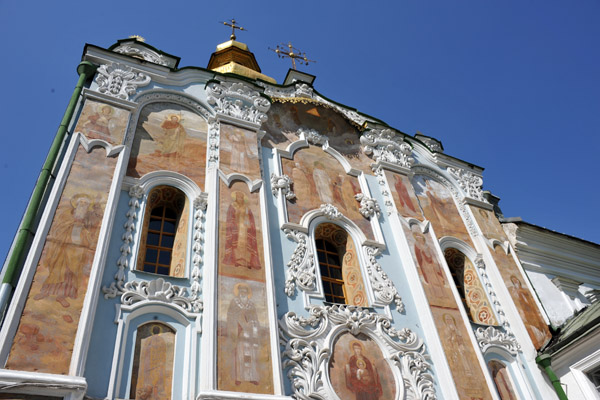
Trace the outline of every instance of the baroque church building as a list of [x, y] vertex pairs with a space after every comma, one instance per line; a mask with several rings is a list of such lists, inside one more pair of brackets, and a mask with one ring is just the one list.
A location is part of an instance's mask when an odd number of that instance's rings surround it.
[[282, 85], [262, 73], [248, 46], [233, 39], [218, 46], [207, 67], [178, 67], [180, 59], [130, 37], [106, 49], [87, 44], [78, 71], [80, 78], [4, 267], [0, 295], [3, 317], [0, 333], [0, 399], [316, 399], [329, 400], [452, 399], [546, 399], [567, 398], [549, 364], [542, 369], [535, 360], [553, 338], [548, 317], [500, 221], [493, 196], [482, 190], [482, 168], [444, 153], [442, 142], [424, 135], [408, 135], [375, 118], [326, 98], [313, 86], [314, 76], [291, 69]]

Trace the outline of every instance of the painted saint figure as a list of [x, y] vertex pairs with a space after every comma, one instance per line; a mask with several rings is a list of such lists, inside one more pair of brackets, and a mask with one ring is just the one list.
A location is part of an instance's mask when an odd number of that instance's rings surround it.
[[228, 207], [226, 223], [226, 236], [225, 253], [223, 262], [228, 265], [238, 267], [244, 267], [250, 269], [261, 269], [261, 265], [258, 252], [256, 226], [254, 216], [247, 204], [248, 200], [246, 195], [239, 191], [233, 191], [232, 196], [233, 201]]
[[88, 119], [83, 126], [87, 136], [90, 138], [98, 138], [105, 139], [110, 138], [110, 124], [112, 116], [114, 110], [111, 106], [107, 105], [102, 105], [100, 108], [100, 112], [96, 112], [88, 117]]
[[326, 167], [319, 161], [315, 161], [313, 165], [314, 166], [313, 173], [313, 177], [318, 194], [322, 203], [335, 204], [334, 200], [334, 196], [331, 187], [332, 184], [331, 179], [326, 170]]
[[95, 236], [97, 220], [94, 210], [94, 204], [90, 195], [82, 193], [73, 196], [70, 200], [71, 207], [60, 207], [55, 217], [47, 239], [51, 246], [46, 245], [49, 252], [48, 256], [42, 258], [51, 262], [47, 266], [49, 273], [41, 287], [40, 292], [34, 296], [34, 300], [40, 300], [50, 296], [56, 296], [56, 300], [62, 307], [67, 308], [70, 304], [67, 298], [77, 299], [80, 281], [80, 277], [84, 274], [89, 275], [93, 254], [89, 247], [95, 242]]
[[161, 335], [161, 328], [156, 325], [151, 328], [151, 335], [147, 338], [143, 339], [140, 354], [140, 365], [137, 385], [136, 390], [136, 399], [145, 400], [153, 400], [166, 399], [170, 398], [171, 378], [169, 371], [165, 371], [165, 366], [168, 362], [167, 357], [168, 351], [167, 344]]
[[237, 386], [244, 382], [249, 382], [255, 385], [259, 384], [258, 358], [259, 350], [259, 330], [260, 326], [255, 305], [250, 299], [253, 296], [250, 288], [246, 283], [239, 283], [234, 286], [234, 297], [230, 303], [227, 313], [227, 334], [231, 342], [231, 347], [233, 350], [233, 362], [231, 374]]
[[416, 210], [407, 188], [400, 177], [396, 178], [395, 188], [399, 198], [399, 203], [401, 203], [396, 206], [401, 209], [406, 207], [416, 214]]
[[475, 372], [469, 362], [465, 354], [468, 354], [468, 346], [463, 337], [456, 324], [456, 322], [453, 316], [449, 314], [443, 314], [444, 332], [448, 342], [454, 344], [454, 351], [451, 352], [449, 362], [452, 369], [466, 379], [464, 381], [467, 387], [471, 386], [471, 383], [476, 384], [472, 382]]
[[354, 354], [349, 358], [345, 366], [346, 387], [355, 395], [355, 400], [378, 400], [383, 392], [377, 371], [372, 364], [369, 359], [362, 354], [364, 350], [362, 343], [358, 341], [352, 341], [350, 344], [351, 349]]
[[512, 285], [509, 289], [513, 298], [513, 299], [518, 298], [521, 306], [521, 310], [526, 329], [531, 337], [537, 340], [533, 342], [536, 347], [544, 345], [547, 340], [546, 333], [539, 328], [546, 325], [539, 313], [537, 306], [527, 289], [523, 288], [521, 281], [513, 274], [510, 278]]
[[427, 244], [426, 239], [422, 233], [413, 231], [415, 239], [414, 248], [415, 257], [422, 272], [424, 281], [429, 287], [436, 299], [443, 299], [447, 296], [447, 292], [445, 288], [449, 287], [443, 270], [432, 253], [430, 248]]
[[158, 139], [162, 146], [162, 155], [177, 154], [182, 154], [185, 146], [185, 140], [187, 136], [186, 132], [181, 122], [181, 116], [176, 114], [171, 114], [162, 122], [161, 127], [164, 132], [164, 136]]

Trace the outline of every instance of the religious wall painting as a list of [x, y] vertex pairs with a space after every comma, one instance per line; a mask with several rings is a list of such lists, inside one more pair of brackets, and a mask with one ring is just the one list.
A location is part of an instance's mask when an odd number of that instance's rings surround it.
[[[365, 307], [369, 305], [368, 298], [363, 278], [356, 246], [353, 240], [343, 228], [331, 223], [323, 223], [318, 226], [315, 231], [315, 240], [324, 240], [333, 245], [337, 250], [337, 254], [333, 254], [334, 260], [331, 260], [331, 252], [320, 250], [317, 251], [321, 272], [322, 279], [325, 276], [331, 279], [341, 278], [343, 285], [343, 294], [346, 301], [346, 304]], [[341, 265], [341, 276], [335, 276], [338, 269], [331, 265], [332, 261], [334, 264]], [[335, 286], [328, 286], [326, 282], [323, 283], [326, 296], [334, 293], [327, 293], [328, 289]]]
[[357, 177], [346, 174], [342, 165], [332, 156], [326, 153], [319, 147], [312, 146], [295, 152], [293, 160], [282, 158], [283, 173], [291, 177], [293, 182], [293, 188], [296, 198], [287, 201], [288, 221], [295, 223], [299, 223], [303, 215], [310, 210], [319, 209], [322, 204], [333, 204], [341, 212], [361, 229], [367, 238], [374, 240], [374, 236], [370, 221], [359, 212], [360, 203], [356, 200], [355, 195], [361, 192], [360, 184]]
[[129, 116], [129, 112], [123, 109], [114, 106], [88, 99], [85, 103], [74, 131], [83, 133], [87, 139], [101, 139], [113, 145], [122, 144]]
[[219, 217], [219, 274], [241, 278], [265, 281], [263, 244], [259, 192], [250, 193], [247, 184], [236, 180], [229, 189], [222, 181], [220, 186]]
[[496, 245], [492, 254], [499, 271], [523, 322], [535, 348], [538, 350], [546, 344], [552, 337], [547, 325], [535, 301], [531, 292], [524, 282], [524, 279], [513, 259], [505, 253], [501, 246]]
[[470, 399], [474, 400], [485, 399], [487, 400], [492, 398], [473, 346], [458, 309], [449, 309], [432, 305], [431, 309], [442, 344], [458, 393], [460, 399]]
[[75, 337], [96, 249], [100, 227], [112, 180], [117, 157], [106, 157], [106, 150], [101, 147], [94, 147], [88, 154], [81, 145], [76, 154], [55, 212], [37, 267], [6, 366], [10, 369], [61, 374], [68, 374]]
[[130, 398], [144, 400], [171, 400], [175, 339], [175, 331], [163, 323], [151, 322], [137, 328], [131, 379]]
[[415, 218], [421, 220], [423, 219], [423, 215], [419, 205], [419, 202], [416, 196], [412, 185], [408, 177], [404, 175], [394, 173], [389, 171], [385, 171], [386, 176], [389, 183], [393, 198], [398, 212], [405, 218]]
[[376, 342], [366, 335], [361, 333], [355, 336], [347, 332], [338, 336], [334, 343], [328, 368], [329, 378], [334, 391], [339, 398], [345, 400], [374, 400], [395, 399], [397, 390], [396, 381], [390, 366]]
[[494, 381], [496, 389], [501, 400], [517, 400], [518, 396], [516, 395], [516, 391], [513, 386], [509, 371], [506, 365], [499, 361], [495, 360], [488, 361], [488, 367]]
[[417, 224], [413, 224], [410, 229], [404, 221], [403, 226], [412, 255], [416, 263], [420, 279], [430, 304], [442, 307], [446, 307], [456, 309], [457, 305], [448, 280], [441, 264], [436, 254], [436, 249], [429, 233], [422, 233], [420, 228]]
[[344, 156], [354, 168], [360, 169], [367, 173], [371, 173], [370, 166], [372, 160], [362, 153], [360, 142], [361, 128], [348, 120], [341, 114], [326, 106], [310, 102], [305, 103], [279, 102], [274, 102], [268, 113], [268, 119], [261, 127], [267, 132], [262, 141], [263, 146], [281, 149], [286, 149], [288, 145], [299, 139], [298, 129], [313, 130], [327, 137], [330, 145]]
[[206, 157], [207, 123], [205, 119], [181, 106], [175, 104], [159, 102], [150, 104], [144, 107], [140, 114], [137, 124], [128, 167], [127, 175], [138, 178], [152, 171], [163, 170], [173, 171], [185, 175], [194, 181], [200, 188], [204, 188], [206, 169]]
[[447, 248], [444, 253], [445, 258], [467, 312], [473, 322], [483, 325], [499, 325], [494, 315], [490, 304], [472, 261], [461, 252], [453, 248]]
[[230, 277], [220, 276], [219, 281], [218, 321], [217, 336], [218, 353], [217, 357], [218, 389], [239, 392], [262, 393], [273, 394], [273, 385], [271, 351], [266, 291], [264, 282], [258, 282]]
[[506, 235], [500, 223], [495, 215], [493, 211], [487, 210], [479, 207], [473, 206], [469, 206], [482, 232], [487, 238], [491, 239], [495, 239], [500, 241], [504, 243], [507, 239]]
[[444, 185], [428, 177], [421, 175], [415, 175], [411, 180], [421, 208], [424, 212], [425, 216], [432, 224], [438, 239], [445, 236], [450, 236], [458, 238], [471, 245], [471, 240], [451, 193]]
[[237, 173], [245, 175], [253, 180], [261, 178], [260, 173], [259, 156], [257, 132], [227, 124], [221, 122], [220, 135], [220, 160], [219, 167], [226, 175]]

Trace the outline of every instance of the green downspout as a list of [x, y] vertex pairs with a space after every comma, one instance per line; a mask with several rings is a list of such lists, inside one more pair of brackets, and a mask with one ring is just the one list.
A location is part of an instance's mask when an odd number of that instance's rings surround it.
[[542, 367], [549, 378], [560, 400], [569, 400], [563, 389], [559, 379], [555, 374], [551, 367], [551, 356], [547, 354], [542, 354], [536, 358], [536, 362]]
[[67, 131], [68, 126], [72, 118], [78, 100], [85, 82], [89, 78], [95, 73], [96, 67], [90, 62], [84, 61], [79, 64], [77, 68], [79, 78], [69, 103], [41, 171], [36, 184], [16, 237], [14, 248], [8, 261], [2, 283], [13, 285], [14, 277], [24, 255], [28, 238], [34, 235], [34, 225], [44, 193], [51, 176], [52, 170], [57, 159]]

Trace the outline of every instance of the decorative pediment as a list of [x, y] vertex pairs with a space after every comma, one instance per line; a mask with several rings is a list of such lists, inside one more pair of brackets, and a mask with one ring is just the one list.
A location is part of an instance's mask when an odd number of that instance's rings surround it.
[[320, 210], [328, 219], [333, 221], [341, 219], [343, 215], [337, 208], [337, 207], [331, 204], [327, 203], [328, 204], [323, 204], [320, 206]]
[[412, 156], [412, 147], [408, 143], [404, 141], [403, 137], [390, 129], [374, 129], [365, 132], [360, 139], [364, 153], [372, 158], [377, 162], [387, 162], [398, 165], [405, 168], [411, 168], [415, 161]]
[[[396, 387], [396, 398], [421, 399], [435, 400], [436, 396], [432, 375], [428, 372], [431, 368], [423, 341], [412, 331], [406, 328], [400, 329], [393, 328], [390, 318], [359, 307], [341, 305], [332, 306], [314, 306], [310, 308], [308, 317], [302, 317], [293, 312], [286, 313], [279, 322], [281, 343], [286, 346], [283, 355], [283, 366], [288, 370], [287, 374], [290, 379], [295, 398], [300, 399], [322, 400], [336, 398], [333, 394], [334, 390], [331, 381], [329, 362], [334, 354], [336, 340], [347, 334], [357, 337], [363, 337], [376, 344], [384, 359], [391, 360], [389, 364], [392, 373], [400, 387]], [[373, 353], [365, 356], [373, 358]]]
[[221, 114], [259, 125], [268, 120], [266, 113], [270, 107], [270, 101], [266, 98], [261, 96], [260, 93], [248, 85], [238, 82], [224, 82], [220, 83], [212, 82], [207, 85], [208, 98], [208, 102], [215, 110], [217, 114]]
[[127, 44], [123, 44], [113, 49], [114, 52], [141, 59], [146, 61], [165, 66], [169, 66], [168, 60], [163, 56], [156, 52], [149, 49], [133, 43], [129, 43]]
[[128, 100], [130, 96], [136, 93], [138, 87], [142, 87], [147, 85], [151, 82], [151, 78], [147, 75], [134, 69], [127, 65], [119, 63], [114, 63], [110, 65], [101, 65], [97, 70], [96, 81], [98, 85], [98, 91], [117, 98]]
[[520, 350], [520, 346], [513, 335], [503, 332], [498, 328], [491, 326], [486, 328], [480, 327], [475, 330], [475, 335], [482, 352], [484, 353], [491, 347], [495, 346], [503, 348], [511, 354], [516, 356]]
[[465, 194], [465, 196], [475, 199], [482, 202], [488, 203], [488, 202], [483, 195], [482, 187], [483, 183], [483, 179], [479, 176], [471, 172], [464, 169], [449, 167], [448, 171], [453, 178], [455, 178], [459, 186]]
[[124, 287], [124, 291], [121, 297], [122, 304], [129, 305], [144, 301], [157, 301], [175, 305], [189, 312], [198, 313], [203, 310], [203, 304], [201, 299], [188, 297], [186, 288], [173, 285], [162, 278], [150, 281], [137, 281], [127, 282]]

